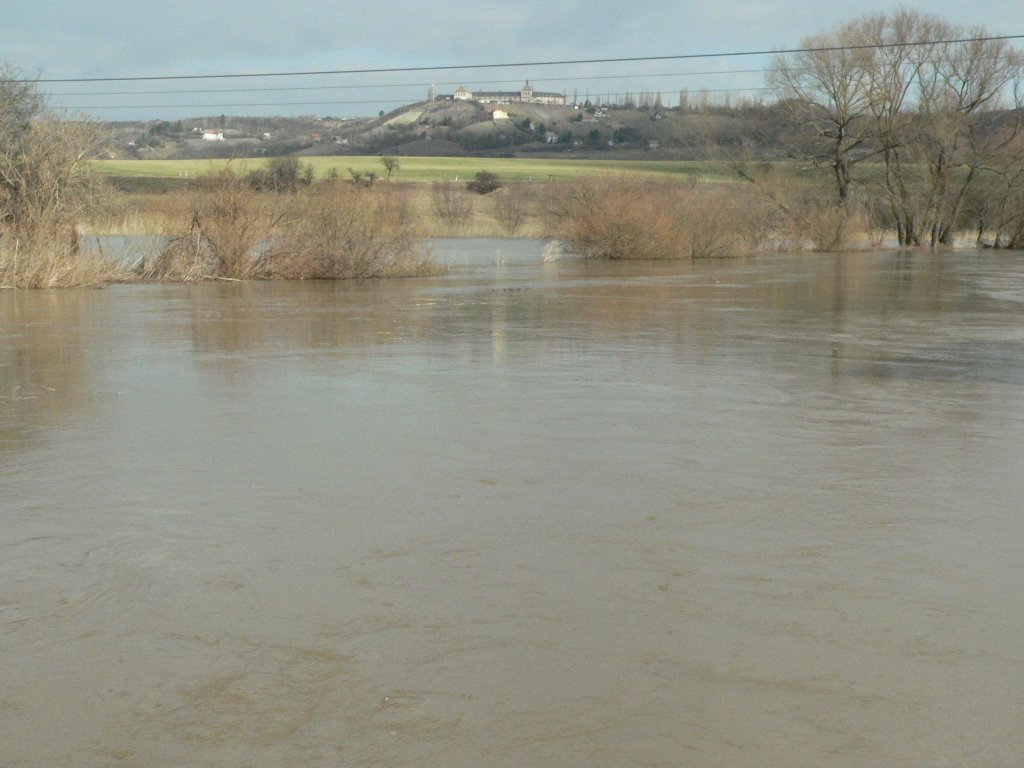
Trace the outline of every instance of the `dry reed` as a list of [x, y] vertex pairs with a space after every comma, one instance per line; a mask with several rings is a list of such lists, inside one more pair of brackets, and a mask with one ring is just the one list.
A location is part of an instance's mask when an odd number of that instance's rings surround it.
[[109, 258], [101, 252], [84, 252], [80, 246], [76, 235], [70, 232], [65, 236], [53, 233], [28, 240], [0, 240], [0, 288], [47, 288], [100, 287], [109, 283], [128, 279], [128, 273], [125, 267]]

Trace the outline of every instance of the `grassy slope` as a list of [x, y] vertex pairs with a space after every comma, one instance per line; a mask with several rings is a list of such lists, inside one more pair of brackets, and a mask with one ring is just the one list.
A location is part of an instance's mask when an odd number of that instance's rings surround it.
[[[656, 177], [673, 176], [687, 178], [723, 180], [734, 176], [727, 163], [712, 161], [559, 160], [537, 159], [415, 157], [400, 157], [401, 168], [392, 179], [407, 182], [420, 182], [471, 178], [477, 171], [486, 170], [497, 174], [503, 179], [545, 181], [551, 179], [569, 179], [586, 175], [637, 174]], [[94, 161], [95, 170], [107, 176], [137, 178], [176, 178], [193, 177], [215, 172], [229, 164], [241, 172], [261, 167], [265, 161], [254, 159], [229, 160], [110, 160]], [[317, 178], [325, 178], [333, 167], [342, 178], [348, 178], [350, 169], [384, 175], [384, 169], [378, 156], [302, 157], [303, 162], [313, 165]]]

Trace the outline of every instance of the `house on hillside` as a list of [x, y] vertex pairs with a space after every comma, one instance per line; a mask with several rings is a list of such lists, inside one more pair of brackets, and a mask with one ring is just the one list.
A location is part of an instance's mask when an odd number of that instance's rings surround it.
[[222, 131], [214, 130], [203, 130], [202, 135], [202, 141], [224, 141], [224, 135]]
[[458, 101], [475, 101], [482, 104], [513, 104], [518, 103], [531, 104], [566, 105], [566, 98], [564, 94], [536, 91], [527, 80], [522, 89], [515, 91], [475, 92], [465, 86], [461, 86], [454, 91], [452, 99]]

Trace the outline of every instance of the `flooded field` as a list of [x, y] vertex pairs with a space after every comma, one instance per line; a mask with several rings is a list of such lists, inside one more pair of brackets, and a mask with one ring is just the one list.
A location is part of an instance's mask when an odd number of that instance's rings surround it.
[[407, 281], [119, 286], [104, 290], [0, 292], [0, 759], [3, 768], [155, 766], [725, 767], [1012, 766], [1024, 759], [1024, 258], [1003, 253], [770, 255], [751, 261], [666, 264], [542, 262], [543, 242], [438, 242], [436, 254], [452, 268], [440, 277]]

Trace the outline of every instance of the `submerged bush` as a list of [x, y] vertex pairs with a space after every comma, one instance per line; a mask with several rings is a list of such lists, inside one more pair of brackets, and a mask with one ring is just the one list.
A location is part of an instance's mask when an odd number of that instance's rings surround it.
[[226, 171], [203, 182], [193, 193], [188, 220], [171, 231], [163, 251], [142, 270], [142, 276], [151, 279], [191, 280], [212, 279], [297, 279], [405, 276], [423, 274], [431, 270], [430, 262], [419, 253], [414, 220], [403, 195], [386, 188], [362, 189], [336, 181], [313, 185], [291, 196], [255, 191], [246, 180]]
[[878, 219], [880, 214], [884, 214], [884, 209], [876, 205], [876, 211], [868, 210], [866, 215], [852, 199], [840, 204], [832, 199], [819, 187], [812, 185], [793, 185], [780, 196], [784, 214], [782, 228], [786, 236], [795, 246], [825, 252], [842, 251], [874, 242], [881, 242], [884, 232], [877, 223], [872, 227], [872, 218]]
[[386, 187], [363, 189], [340, 183], [326, 183], [299, 196], [286, 227], [282, 228], [279, 244], [272, 265], [273, 276], [287, 278], [358, 278], [412, 276], [433, 272], [432, 264], [419, 250], [415, 219], [403, 195]]
[[553, 233], [570, 244], [573, 249], [586, 257], [616, 259], [686, 259], [735, 257], [749, 254], [756, 248], [763, 234], [750, 207], [733, 189], [728, 196], [723, 190], [706, 190], [669, 184], [621, 180], [597, 180], [580, 180], [552, 187], [548, 194], [547, 211]]
[[173, 225], [167, 236], [167, 244], [159, 254], [142, 267], [141, 276], [145, 278], [191, 281], [214, 278], [243, 279], [266, 277], [274, 256], [274, 244], [288, 211], [288, 197], [255, 191], [248, 180], [228, 170], [202, 180], [191, 193], [188, 221]]

